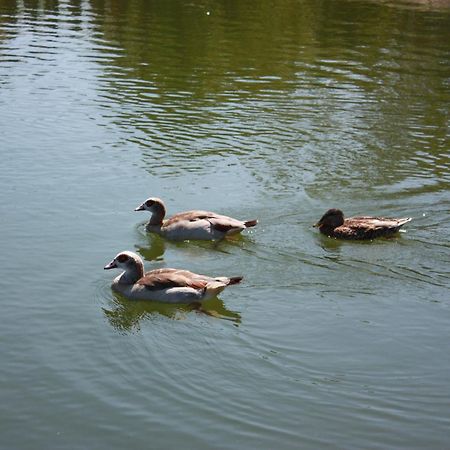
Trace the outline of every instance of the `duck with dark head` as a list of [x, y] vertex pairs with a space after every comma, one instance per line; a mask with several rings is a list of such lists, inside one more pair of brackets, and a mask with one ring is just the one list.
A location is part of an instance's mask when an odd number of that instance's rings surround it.
[[331, 237], [342, 239], [365, 240], [369, 240], [383, 236], [388, 237], [398, 232], [403, 225], [412, 220], [411, 218], [392, 218], [365, 216], [358, 216], [345, 219], [343, 212], [339, 209], [332, 208], [328, 210], [314, 226], [318, 228], [321, 233]]

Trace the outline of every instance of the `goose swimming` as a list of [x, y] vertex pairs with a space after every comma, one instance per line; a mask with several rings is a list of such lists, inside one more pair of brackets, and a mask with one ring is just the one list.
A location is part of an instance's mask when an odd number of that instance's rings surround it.
[[150, 219], [146, 226], [146, 231], [153, 232], [172, 240], [216, 240], [224, 238], [226, 236], [239, 233], [248, 228], [256, 226], [259, 221], [255, 220], [242, 221], [228, 216], [222, 215], [212, 212], [200, 210], [194, 210], [178, 213], [165, 220], [166, 210], [165, 206], [162, 200], [158, 198], [150, 198], [135, 209], [135, 211], [149, 211], [151, 215]]
[[105, 270], [116, 268], [124, 270], [112, 281], [112, 289], [131, 299], [142, 300], [150, 300], [168, 303], [197, 303], [215, 297], [227, 286], [240, 283], [243, 277], [211, 277], [194, 273], [187, 270], [168, 268], [163, 268], [145, 272], [143, 262], [139, 255], [129, 251], [122, 251], [111, 262], [104, 267]]

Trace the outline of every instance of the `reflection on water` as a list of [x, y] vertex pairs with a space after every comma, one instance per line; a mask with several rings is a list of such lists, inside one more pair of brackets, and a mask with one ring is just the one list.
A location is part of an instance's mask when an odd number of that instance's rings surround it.
[[[136, 0], [130, 8], [118, 2], [113, 9], [104, 9], [101, 2], [93, 2], [94, 10], [107, 16], [101, 37], [125, 50], [116, 55], [107, 48], [108, 62], [105, 66], [101, 91], [107, 96], [108, 112], [134, 143], [142, 147], [142, 164], [153, 174], [222, 173], [231, 178], [236, 171], [244, 179], [250, 174], [269, 189], [294, 192], [303, 185], [310, 195], [326, 195], [326, 190], [370, 189], [399, 183], [413, 176], [416, 184], [433, 180], [433, 189], [439, 189], [439, 180], [448, 181], [449, 161], [441, 156], [446, 153], [448, 91], [443, 76], [447, 66], [446, 44], [442, 43], [428, 50], [427, 37], [417, 30], [430, 28], [435, 35], [448, 26], [448, 21], [416, 16], [405, 22], [406, 33], [395, 32], [400, 12], [366, 2], [337, 2], [323, 8], [311, 2], [262, 2], [256, 9], [249, 3], [216, 2], [213, 8], [208, 2], [178, 3], [176, 7]], [[358, 25], [362, 17], [367, 19], [363, 28]], [[269, 21], [271, 33], [263, 32]], [[349, 7], [354, 8], [350, 19], [347, 13]], [[428, 95], [416, 96], [424, 89]], [[414, 115], [401, 113], [414, 110]]]
[[136, 248], [137, 252], [141, 255], [144, 260], [149, 261], [159, 261], [163, 260], [164, 253], [166, 248], [166, 244], [164, 239], [157, 234], [153, 234], [145, 233], [145, 225], [140, 227], [139, 231], [143, 231], [144, 236], [143, 239], [145, 242], [145, 246], [140, 246]]
[[225, 254], [229, 254], [237, 248], [242, 248], [250, 242], [250, 236], [254, 231], [246, 231], [247, 235], [238, 234], [227, 236], [225, 239], [212, 241], [188, 241], [174, 241], [166, 240], [157, 234], [146, 232], [145, 228], [145, 224], [141, 224], [137, 229], [140, 240], [140, 244], [136, 246], [136, 250], [142, 257], [145, 261], [160, 261], [164, 260], [164, 254], [167, 249], [179, 251], [183, 252], [187, 255], [197, 256], [201, 252], [212, 252], [220, 256], [221, 253]]
[[376, 3], [380, 3], [384, 6], [394, 7], [392, 8], [415, 9], [428, 11], [439, 10], [446, 10], [450, 9], [450, 0], [398, 0], [394, 1], [390, 0], [369, 0]]
[[241, 316], [238, 312], [232, 311], [226, 308], [223, 301], [217, 298], [209, 300], [201, 305], [196, 304], [188, 305], [182, 305], [166, 304], [158, 302], [146, 301], [132, 301], [116, 293], [112, 293], [113, 297], [111, 304], [108, 308], [103, 307], [103, 312], [110, 324], [118, 331], [122, 333], [129, 332], [135, 332], [140, 330], [142, 321], [148, 321], [151, 323], [158, 314], [174, 320], [182, 320], [186, 319], [187, 314], [194, 312], [219, 319], [228, 320], [233, 322], [237, 327], [241, 322]]
[[402, 235], [408, 231], [401, 230], [397, 233], [393, 235], [389, 236], [382, 236], [372, 240], [348, 240], [338, 239], [324, 235], [317, 230], [316, 237], [317, 243], [320, 247], [326, 251], [331, 253], [338, 252], [340, 248], [344, 245], [367, 246], [367, 248], [379, 245], [392, 245], [392, 243], [398, 244], [398, 240], [402, 238]]

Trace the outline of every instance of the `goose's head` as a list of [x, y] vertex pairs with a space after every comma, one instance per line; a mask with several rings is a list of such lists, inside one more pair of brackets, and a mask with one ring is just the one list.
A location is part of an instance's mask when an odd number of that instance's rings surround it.
[[340, 226], [344, 223], [344, 216], [342, 210], [333, 208], [328, 210], [314, 226], [314, 227], [334, 229]]
[[140, 257], [136, 254], [132, 252], [128, 251], [123, 251], [116, 256], [111, 262], [104, 267], [105, 271], [106, 270], [117, 268], [121, 269], [125, 271], [136, 269], [135, 268], [142, 265], [142, 261]]
[[104, 267], [105, 270], [116, 268], [122, 269], [123, 271], [114, 281], [114, 283], [124, 284], [129, 285], [134, 283], [138, 281], [144, 274], [144, 266], [141, 258], [136, 254], [132, 252], [128, 251], [123, 251], [116, 256], [111, 262]]
[[153, 213], [155, 212], [159, 213], [163, 210], [165, 214], [165, 207], [163, 202], [161, 199], [154, 197], [150, 197], [152, 198], [149, 198], [139, 206], [135, 208], [135, 211], [148, 211]]

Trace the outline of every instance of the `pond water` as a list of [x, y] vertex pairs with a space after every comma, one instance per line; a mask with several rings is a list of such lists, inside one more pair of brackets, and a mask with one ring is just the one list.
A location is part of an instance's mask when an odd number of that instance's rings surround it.
[[[0, 244], [2, 251], [0, 355], [0, 447], [7, 449], [318, 449], [448, 449], [450, 422], [449, 194], [450, 4], [445, 1], [249, 1], [1, 0], [0, 5]], [[128, 301], [110, 292], [111, 272], [102, 269], [120, 250], [134, 250], [145, 259], [146, 268], [180, 267], [212, 275], [243, 275], [245, 280], [204, 305], [205, 314], [184, 306]], [[132, 211], [149, 196], [163, 197], [170, 213], [196, 208], [213, 210], [244, 219], [259, 218], [259, 225], [239, 238], [216, 243], [170, 243], [142, 231], [147, 214]], [[320, 235], [311, 226], [329, 207], [340, 207], [347, 215], [368, 214], [414, 218], [397, 237], [370, 242], [339, 242]]]

